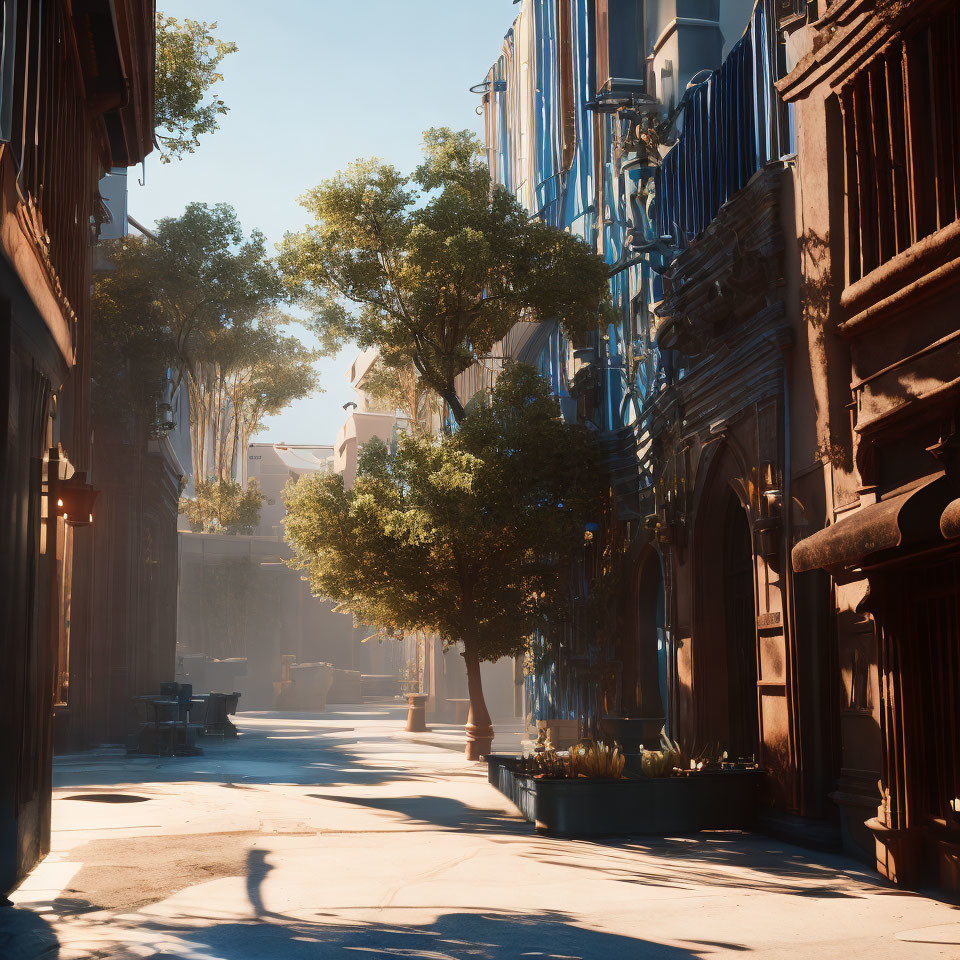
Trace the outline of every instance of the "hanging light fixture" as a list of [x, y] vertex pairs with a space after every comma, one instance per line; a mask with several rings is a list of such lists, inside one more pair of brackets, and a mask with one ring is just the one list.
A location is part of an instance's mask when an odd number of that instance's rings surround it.
[[54, 493], [56, 497], [56, 514], [61, 517], [67, 522], [77, 525], [86, 525], [93, 522], [95, 502], [99, 491], [86, 482], [86, 473], [78, 472], [68, 479], [57, 481], [54, 487]]

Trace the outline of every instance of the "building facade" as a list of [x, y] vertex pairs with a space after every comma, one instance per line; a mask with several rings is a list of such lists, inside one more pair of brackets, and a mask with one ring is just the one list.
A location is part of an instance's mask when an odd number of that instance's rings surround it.
[[249, 443], [247, 449], [245, 475], [245, 481], [256, 480], [264, 500], [261, 509], [259, 525], [254, 533], [260, 536], [283, 536], [283, 522], [286, 512], [283, 502], [283, 492], [286, 485], [305, 475], [333, 473], [333, 446], [275, 443]]
[[93, 534], [89, 520], [95, 509], [89, 481], [91, 462], [89, 383], [91, 249], [97, 222], [104, 217], [96, 185], [108, 168], [138, 163], [153, 147], [154, 5], [132, 0], [112, 4], [113, 16], [102, 17], [96, 3], [46, 4], [28, 16], [20, 4], [3, 5], [3, 44], [0, 53], [0, 181], [2, 185], [0, 247], [0, 387], [2, 454], [0, 465], [0, 561], [2, 565], [0, 666], [4, 695], [0, 715], [5, 734], [0, 753], [0, 892], [12, 889], [48, 849], [53, 713], [69, 682], [68, 649], [91, 629], [90, 583]]
[[[959, 360], [955, 309], [958, 154], [957, 5], [945, 2], [680, 4], [525, 0], [495, 65], [481, 85], [490, 169], [531, 213], [583, 238], [609, 263], [611, 300], [621, 317], [584, 344], [568, 345], [556, 329], [519, 324], [502, 354], [535, 362], [554, 387], [564, 416], [593, 426], [604, 449], [612, 497], [583, 565], [587, 582], [603, 563], [619, 563], [617, 609], [605, 627], [579, 622], [575, 595], [567, 622], [539, 642], [548, 654], [527, 684], [532, 718], [578, 718], [587, 734], [620, 717], [660, 723], [685, 744], [755, 759], [771, 773], [764, 802], [768, 826], [802, 840], [839, 843], [905, 886], [931, 879], [957, 893], [960, 750], [954, 738], [960, 694], [957, 556], [960, 527], [956, 428]], [[482, 363], [467, 375], [480, 383], [491, 376]]]
[[792, 38], [800, 60], [779, 86], [784, 99], [796, 106], [799, 137], [797, 215], [809, 332], [805, 359], [813, 382], [821, 466], [810, 478], [818, 488], [805, 537], [792, 550], [793, 569], [802, 577], [828, 578], [827, 609], [835, 640], [833, 669], [839, 694], [835, 722], [841, 764], [834, 792], [849, 846], [867, 851], [885, 876], [906, 886], [932, 881], [954, 896], [960, 891], [960, 747], [955, 736], [960, 724], [960, 499], [957, 426], [960, 409], [960, 322], [957, 315], [960, 221], [960, 121], [957, 114], [960, 13], [952, 2], [872, 3], [838, 0]]

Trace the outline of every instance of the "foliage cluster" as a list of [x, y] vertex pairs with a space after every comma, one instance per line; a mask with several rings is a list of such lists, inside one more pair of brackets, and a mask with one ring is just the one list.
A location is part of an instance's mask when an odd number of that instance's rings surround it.
[[194, 498], [182, 498], [179, 511], [187, 518], [193, 532], [237, 534], [252, 534], [259, 523], [262, 504], [265, 499], [255, 478], [249, 480], [245, 490], [239, 482], [212, 477], [196, 483], [196, 494]]
[[562, 599], [576, 552], [583, 544], [585, 526], [598, 504], [595, 441], [586, 429], [564, 423], [548, 385], [532, 368], [516, 364], [502, 374], [490, 395], [470, 403], [456, 433], [441, 437], [403, 435], [392, 455], [382, 443], [372, 442], [363, 447], [355, 486], [348, 491], [339, 476], [305, 477], [286, 492], [286, 536], [294, 551], [293, 565], [305, 571], [316, 595], [334, 601], [361, 621], [397, 631], [426, 631], [463, 646], [468, 673], [482, 661], [517, 655]]
[[410, 177], [377, 160], [359, 161], [307, 193], [300, 201], [316, 221], [302, 232], [286, 236], [280, 256], [290, 288], [312, 303], [314, 327], [329, 349], [354, 340], [362, 347], [376, 346], [387, 366], [413, 365], [425, 384], [445, 401], [457, 422], [466, 412], [456, 389], [456, 376], [490, 352], [519, 319], [560, 320], [571, 337], [594, 330], [607, 288], [607, 265], [580, 240], [529, 215], [510, 192], [492, 182], [480, 145], [473, 133], [440, 128], [426, 131], [424, 161]]
[[617, 743], [609, 744], [593, 741], [585, 741], [574, 746], [566, 753], [549, 750], [534, 754], [530, 759], [528, 770], [532, 775], [547, 779], [622, 779], [626, 759]]
[[153, 238], [130, 236], [107, 249], [109, 267], [96, 275], [93, 299], [95, 314], [93, 380], [98, 405], [133, 409], [150, 418], [168, 377], [174, 390], [184, 381], [190, 399], [193, 476], [233, 476], [236, 458], [267, 415], [316, 390], [315, 353], [281, 330], [285, 316], [279, 311], [287, 296], [275, 262], [267, 255], [265, 238], [256, 230], [246, 237], [231, 206], [191, 203], [180, 217], [160, 219]]
[[195, 151], [202, 135], [217, 131], [220, 118], [228, 113], [228, 107], [219, 96], [210, 93], [212, 87], [224, 79], [219, 67], [224, 58], [238, 49], [235, 43], [218, 39], [215, 35], [217, 24], [186, 19], [182, 21], [157, 11], [155, 23], [156, 35], [155, 117], [157, 141], [163, 163]]

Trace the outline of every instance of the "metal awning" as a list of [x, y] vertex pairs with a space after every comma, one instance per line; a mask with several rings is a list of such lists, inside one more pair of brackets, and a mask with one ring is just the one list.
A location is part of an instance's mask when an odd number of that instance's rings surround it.
[[942, 515], [940, 521], [940, 528], [943, 536], [948, 539], [960, 538], [960, 499], [955, 499], [947, 506]]
[[803, 572], [816, 569], [836, 569], [856, 565], [865, 557], [884, 551], [919, 543], [929, 539], [940, 539], [940, 524], [944, 509], [957, 492], [945, 475], [938, 475], [907, 491], [852, 512], [849, 516], [801, 541], [791, 551], [794, 572]]

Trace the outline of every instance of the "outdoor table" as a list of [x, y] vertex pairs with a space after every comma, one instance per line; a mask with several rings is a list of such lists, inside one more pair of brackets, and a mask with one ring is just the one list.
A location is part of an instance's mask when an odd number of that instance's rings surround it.
[[[204, 702], [202, 698], [192, 698], [189, 702], [173, 696], [141, 695], [133, 698], [134, 701], [141, 703], [152, 709], [153, 713], [152, 725], [148, 720], [146, 726], [152, 726], [156, 739], [157, 753], [158, 757], [163, 753], [164, 741], [168, 738], [164, 735], [169, 733], [169, 753], [174, 755], [178, 753], [192, 754], [198, 751], [191, 745], [190, 728], [203, 725], [190, 724], [189, 719], [193, 707]], [[178, 750], [177, 735], [181, 730], [182, 724], [182, 747]]]
[[157, 756], [161, 756], [163, 751], [163, 744], [166, 738], [161, 734], [171, 732], [170, 743], [170, 753], [175, 753], [174, 730], [177, 724], [177, 719], [161, 719], [161, 712], [179, 707], [179, 702], [176, 698], [160, 697], [154, 695], [136, 696], [135, 701], [144, 703], [153, 709], [153, 726], [156, 740]]

